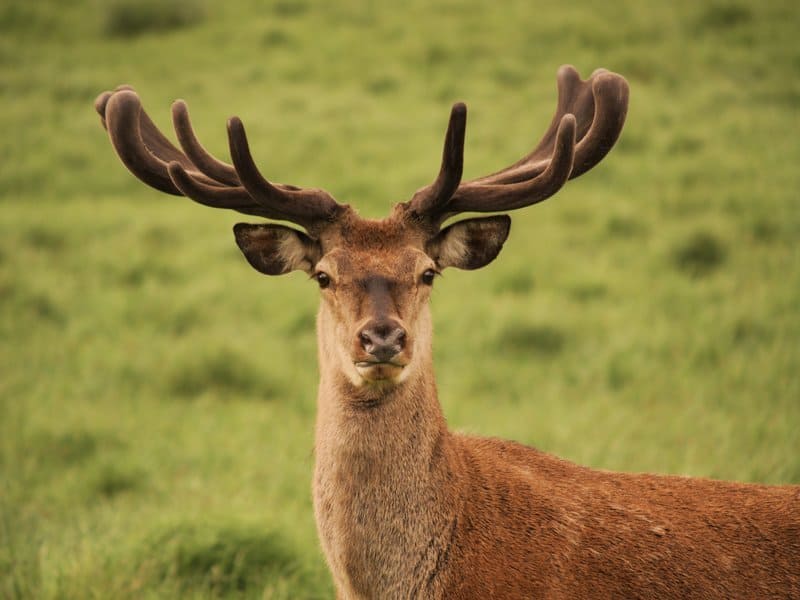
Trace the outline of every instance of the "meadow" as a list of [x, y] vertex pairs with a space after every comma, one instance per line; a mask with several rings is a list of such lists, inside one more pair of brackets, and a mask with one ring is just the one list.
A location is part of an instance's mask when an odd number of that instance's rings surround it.
[[505, 250], [491, 266], [478, 272], [446, 272], [434, 290], [435, 356], [440, 398], [452, 429], [518, 440], [595, 468], [680, 474], [769, 483], [800, 483], [800, 46], [797, 2], [580, 0], [557, 7], [551, 3], [411, 0], [406, 3], [293, 1], [5, 0], [0, 6], [0, 577], [0, 598], [330, 598], [334, 592], [316, 538], [310, 495], [317, 368], [314, 322], [318, 290], [302, 273], [268, 279], [250, 269], [234, 244], [231, 225], [253, 219], [160, 194], [136, 181], [117, 160], [91, 106], [97, 93], [125, 82], [134, 86], [157, 124], [170, 132], [169, 105], [177, 96], [187, 100], [198, 135], [213, 152], [226, 159], [225, 118], [239, 114], [247, 127], [254, 154], [267, 178], [326, 190], [375, 218], [436, 177], [450, 104], [461, 99], [469, 105], [465, 180], [514, 162], [537, 142], [555, 110], [557, 66], [571, 62], [585, 76], [601, 65], [624, 75], [631, 84], [630, 113], [620, 141], [603, 163], [543, 204], [517, 212]]

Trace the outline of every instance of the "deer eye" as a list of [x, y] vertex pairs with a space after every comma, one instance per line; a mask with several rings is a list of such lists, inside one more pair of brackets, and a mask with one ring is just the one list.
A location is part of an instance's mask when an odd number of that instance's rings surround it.
[[328, 287], [330, 284], [330, 278], [328, 274], [320, 271], [313, 277], [318, 281], [319, 287], [323, 289]]
[[432, 285], [436, 276], [436, 272], [432, 269], [428, 269], [423, 272], [421, 279], [422, 283], [426, 285]]

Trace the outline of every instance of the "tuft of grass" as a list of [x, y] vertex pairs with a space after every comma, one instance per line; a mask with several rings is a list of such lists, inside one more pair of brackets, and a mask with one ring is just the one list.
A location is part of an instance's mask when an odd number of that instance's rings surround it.
[[89, 431], [79, 430], [73, 430], [61, 433], [54, 433], [47, 431], [38, 432], [28, 438], [26, 442], [30, 453], [43, 463], [52, 466], [65, 466], [84, 462], [93, 457], [103, 442], [102, 437]]
[[263, 368], [255, 365], [250, 357], [231, 349], [222, 348], [195, 356], [190, 356], [174, 366], [168, 377], [168, 389], [170, 393], [181, 397], [190, 398], [209, 392], [223, 396], [235, 394], [261, 399], [269, 399], [278, 398], [284, 395], [283, 387], [276, 381], [270, 378]]
[[605, 284], [597, 282], [581, 282], [570, 287], [568, 291], [570, 296], [578, 302], [589, 302], [604, 298], [608, 293], [608, 289]]
[[763, 243], [770, 243], [774, 242], [780, 238], [781, 232], [779, 225], [769, 218], [759, 218], [750, 224], [750, 232], [754, 240]]
[[693, 277], [705, 277], [720, 268], [726, 259], [726, 249], [724, 244], [712, 233], [705, 231], [701, 231], [693, 234], [687, 239], [677, 245], [673, 252], [673, 263], [680, 270]]
[[315, 330], [316, 318], [315, 313], [310, 311], [299, 312], [298, 310], [291, 320], [288, 321], [286, 327], [285, 326], [286, 333], [293, 337], [296, 336], [306, 336], [313, 335]]
[[532, 274], [527, 269], [519, 269], [502, 275], [497, 281], [495, 288], [497, 292], [501, 293], [505, 292], [518, 295], [526, 295], [533, 291], [535, 284], [535, 280]]
[[21, 299], [24, 311], [33, 316], [41, 322], [46, 322], [55, 325], [64, 325], [66, 321], [66, 316], [55, 300], [50, 297], [49, 293], [32, 293], [28, 294]]
[[204, 313], [199, 308], [191, 307], [182, 307], [171, 313], [165, 320], [164, 326], [166, 330], [176, 337], [180, 337], [186, 335], [204, 323]]
[[382, 76], [377, 78], [372, 79], [366, 83], [366, 90], [371, 94], [378, 96], [391, 93], [400, 87], [400, 83], [394, 78], [390, 76]]
[[753, 16], [752, 12], [748, 6], [734, 2], [714, 2], [709, 5], [704, 7], [700, 15], [696, 18], [695, 25], [698, 30], [710, 29], [715, 30], [723, 30], [748, 23], [752, 20]]
[[309, 8], [308, 4], [303, 0], [279, 0], [272, 5], [272, 10], [276, 16], [285, 18], [298, 17], [304, 14]]
[[676, 133], [672, 138], [668, 145], [667, 150], [678, 155], [690, 155], [695, 154], [702, 150], [705, 144], [703, 139], [693, 135], [689, 135], [681, 133]]
[[41, 535], [34, 526], [26, 523], [27, 527], [20, 527], [20, 523], [26, 521], [9, 508], [0, 497], [0, 597], [6, 599], [20, 600], [28, 598], [36, 598], [41, 596], [42, 579], [41, 560], [38, 554], [38, 545], [35, 539]]
[[[279, 577], [296, 579], [300, 571], [299, 561], [292, 548], [279, 533], [236, 525], [219, 526], [182, 523], [154, 533], [144, 543], [139, 551], [137, 579], [141, 589], [157, 588], [166, 581], [183, 594], [200, 593], [213, 599], [235, 593], [258, 593], [269, 580]], [[302, 589], [296, 588], [296, 593], [302, 596]]]
[[495, 339], [497, 349], [506, 356], [518, 354], [533, 354], [540, 356], [552, 357], [560, 353], [565, 345], [566, 336], [563, 331], [551, 325], [524, 324], [522, 325], [510, 325], [502, 329]]
[[167, 1], [153, 0], [110, 0], [105, 6], [105, 33], [111, 37], [132, 37], [148, 33], [158, 33], [183, 28], [200, 22], [204, 16], [204, 7], [198, 2], [194, 0], [171, 0]]
[[90, 498], [111, 499], [124, 493], [131, 492], [141, 489], [145, 483], [145, 476], [143, 472], [124, 465], [113, 463], [102, 463], [88, 478], [88, 491]]
[[174, 284], [184, 279], [184, 274], [161, 263], [155, 263], [151, 261], [139, 261], [133, 260], [129, 262], [123, 261], [109, 266], [107, 275], [114, 279], [119, 284], [132, 288], [139, 288], [151, 282], [161, 285]]
[[161, 225], [152, 225], [146, 229], [142, 236], [142, 240], [148, 247], [154, 251], [165, 250], [178, 242], [179, 237], [176, 231], [165, 226]]
[[66, 245], [67, 239], [66, 233], [61, 229], [54, 227], [46, 227], [41, 225], [37, 225], [26, 230], [23, 236], [24, 241], [33, 248], [48, 251], [55, 251], [63, 249]]
[[514, 89], [518, 87], [525, 82], [527, 75], [526, 70], [515, 66], [512, 68], [506, 65], [501, 65], [493, 70], [492, 75], [493, 80], [500, 86], [506, 87]]
[[615, 215], [608, 218], [606, 225], [606, 230], [609, 236], [617, 238], [624, 238], [643, 237], [647, 232], [647, 226], [639, 219], [626, 216]]
[[632, 368], [630, 364], [630, 356], [619, 354], [612, 357], [606, 368], [606, 381], [609, 388], [616, 391], [620, 390], [627, 386], [631, 380], [633, 376]]
[[262, 43], [265, 47], [275, 47], [288, 46], [292, 44], [292, 37], [287, 32], [282, 29], [274, 28], [270, 28], [264, 32], [261, 39]]
[[742, 317], [735, 322], [732, 328], [732, 341], [735, 346], [756, 345], [763, 345], [767, 344], [773, 340], [775, 336], [774, 330], [770, 326], [751, 317]]

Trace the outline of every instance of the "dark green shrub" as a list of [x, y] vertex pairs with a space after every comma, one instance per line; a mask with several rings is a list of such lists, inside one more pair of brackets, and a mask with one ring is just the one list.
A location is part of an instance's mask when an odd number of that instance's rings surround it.
[[150, 32], [160, 32], [172, 30], [188, 26], [200, 21], [205, 16], [203, 6], [194, 0], [113, 0], [106, 5], [105, 33], [112, 37], [132, 37]]
[[675, 248], [673, 255], [674, 264], [680, 270], [693, 277], [703, 277], [718, 269], [724, 262], [726, 255], [725, 246], [717, 237], [707, 232], [697, 232]]

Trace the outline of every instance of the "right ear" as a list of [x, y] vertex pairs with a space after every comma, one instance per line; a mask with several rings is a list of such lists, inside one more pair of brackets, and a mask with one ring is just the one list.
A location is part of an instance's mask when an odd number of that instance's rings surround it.
[[509, 234], [511, 219], [506, 215], [495, 215], [488, 217], [466, 219], [455, 223], [442, 230], [431, 240], [426, 244], [426, 252], [436, 263], [442, 269], [452, 267], [469, 270], [480, 268], [488, 264], [496, 258]]
[[238, 223], [233, 229], [237, 244], [250, 264], [257, 270], [268, 275], [279, 275], [295, 270], [302, 270], [310, 274], [322, 255], [320, 244], [300, 231], [280, 225], [272, 224], [252, 224]]

